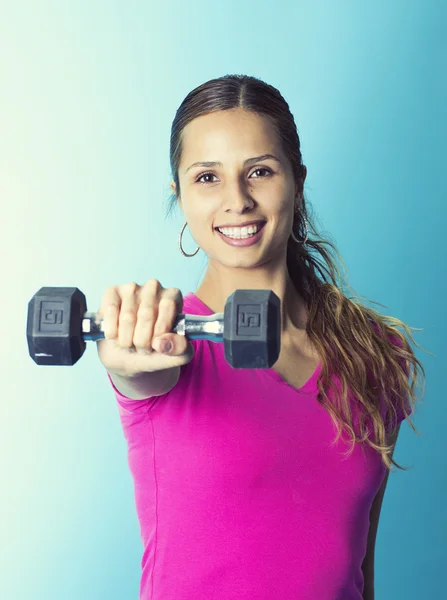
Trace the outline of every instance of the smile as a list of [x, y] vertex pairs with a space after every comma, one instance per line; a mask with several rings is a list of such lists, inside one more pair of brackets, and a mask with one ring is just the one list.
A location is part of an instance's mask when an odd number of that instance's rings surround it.
[[265, 223], [258, 225], [254, 225], [246, 227], [218, 228], [216, 230], [223, 241], [232, 246], [243, 247], [251, 246], [255, 244], [260, 240]]

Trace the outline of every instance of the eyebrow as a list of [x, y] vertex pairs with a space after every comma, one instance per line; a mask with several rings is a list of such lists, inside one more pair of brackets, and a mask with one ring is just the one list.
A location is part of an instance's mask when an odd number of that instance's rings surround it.
[[[280, 163], [282, 162], [275, 156], [271, 154], [266, 154], [259, 156], [250, 158], [244, 161], [244, 165], [255, 163], [261, 161], [268, 159], [272, 159]], [[196, 162], [192, 164], [185, 170], [185, 175], [191, 168], [199, 166], [209, 168], [220, 166], [222, 166], [222, 162], [212, 161], [205, 162]]]

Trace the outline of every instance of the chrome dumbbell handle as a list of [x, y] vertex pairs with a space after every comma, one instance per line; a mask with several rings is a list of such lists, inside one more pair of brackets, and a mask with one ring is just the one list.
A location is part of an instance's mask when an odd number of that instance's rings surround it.
[[[177, 315], [172, 332], [181, 335], [185, 335], [190, 339], [204, 339], [215, 342], [223, 342], [224, 322], [224, 313], [216, 313], [209, 316], [182, 314]], [[103, 320], [99, 318], [97, 313], [91, 312], [86, 312], [83, 317], [82, 322], [82, 336], [85, 341], [95, 341], [104, 338], [103, 324]]]

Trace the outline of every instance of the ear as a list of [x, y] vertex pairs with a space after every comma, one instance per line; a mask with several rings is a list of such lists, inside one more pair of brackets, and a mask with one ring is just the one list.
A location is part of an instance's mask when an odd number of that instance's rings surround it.
[[178, 207], [179, 205], [180, 210], [182, 210], [182, 204], [181, 199], [177, 194], [177, 189], [174, 181], [172, 180], [170, 183], [170, 185], [172, 192], [176, 195], [177, 199]]

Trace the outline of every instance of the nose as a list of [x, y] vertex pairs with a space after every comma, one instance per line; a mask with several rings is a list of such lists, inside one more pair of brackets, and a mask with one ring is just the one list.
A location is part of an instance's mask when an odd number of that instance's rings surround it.
[[250, 195], [246, 184], [239, 181], [232, 183], [227, 183], [223, 192], [222, 205], [222, 209], [226, 212], [233, 212], [237, 214], [241, 214], [252, 208], [255, 204], [255, 202], [251, 195]]

